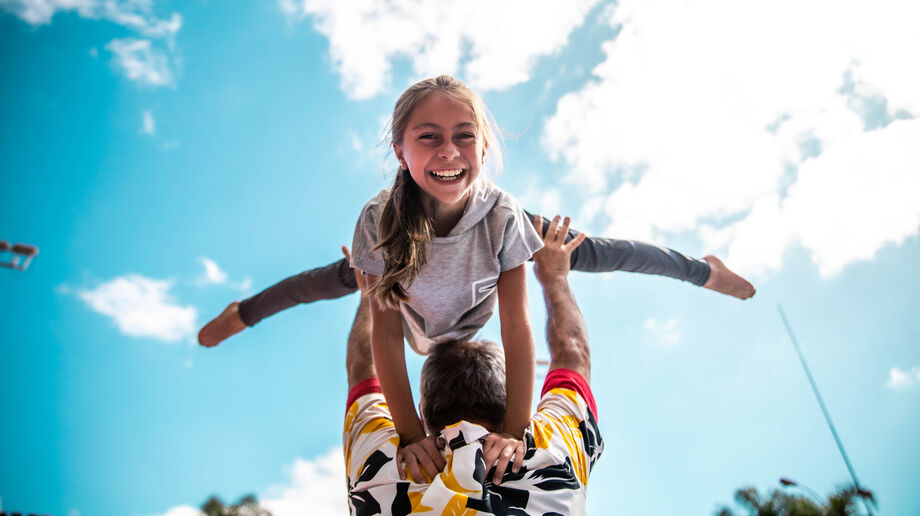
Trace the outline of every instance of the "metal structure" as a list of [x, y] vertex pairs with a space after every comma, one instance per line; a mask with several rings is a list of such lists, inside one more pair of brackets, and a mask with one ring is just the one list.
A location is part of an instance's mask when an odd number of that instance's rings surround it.
[[[21, 271], [26, 271], [33, 258], [38, 255], [39, 251], [38, 247], [32, 245], [17, 243], [11, 245], [8, 241], [0, 240], [0, 256], [2, 256], [2, 261], [0, 261], [0, 267], [8, 268]], [[6, 254], [13, 255], [7, 259]]]
[[[811, 373], [804, 356], [792, 330], [791, 326], [781, 306], [777, 305], [778, 310], [789, 336], [808, 379], [824, 416], [839, 450], [843, 458], [855, 487], [860, 491], [864, 491], [856, 476], [854, 469], [845, 450], [818, 389], [816, 382]], [[864, 503], [867, 511], [870, 516], [874, 516], [873, 512], [868, 502], [864, 499]]]

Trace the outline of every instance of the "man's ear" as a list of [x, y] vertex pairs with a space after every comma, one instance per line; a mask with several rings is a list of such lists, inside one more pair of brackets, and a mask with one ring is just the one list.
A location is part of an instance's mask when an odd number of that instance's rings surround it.
[[424, 418], [423, 409], [422, 411], [423, 403], [423, 399], [420, 394], [420, 398], [418, 404], [418, 412], [420, 420], [425, 431], [426, 435], [430, 433], [430, 431]]

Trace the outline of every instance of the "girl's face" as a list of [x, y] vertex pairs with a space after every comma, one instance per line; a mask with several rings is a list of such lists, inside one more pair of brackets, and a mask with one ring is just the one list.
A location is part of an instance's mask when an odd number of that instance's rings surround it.
[[469, 105], [442, 92], [434, 92], [413, 108], [400, 144], [393, 144], [395, 153], [402, 167], [408, 167], [412, 178], [429, 198], [448, 205], [466, 201], [471, 187], [479, 175], [485, 152], [481, 135]]

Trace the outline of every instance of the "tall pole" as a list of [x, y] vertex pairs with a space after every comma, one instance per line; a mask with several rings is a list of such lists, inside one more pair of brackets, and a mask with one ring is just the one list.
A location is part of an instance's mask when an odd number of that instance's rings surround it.
[[[829, 413], [820, 394], [817, 384], [813, 377], [788, 320], [781, 306], [778, 303], [777, 308], [796, 352], [813, 390], [828, 425], [848, 469], [850, 475], [855, 486], [859, 492], [864, 492], [857, 478], [856, 474], [837, 432]], [[863, 499], [866, 509], [870, 516], [874, 516], [871, 507], [867, 501]]]

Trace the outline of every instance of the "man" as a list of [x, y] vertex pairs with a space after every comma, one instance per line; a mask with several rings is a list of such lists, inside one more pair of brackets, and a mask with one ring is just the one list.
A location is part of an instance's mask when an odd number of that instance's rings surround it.
[[[543, 289], [547, 313], [547, 338], [551, 361], [539, 404], [524, 437], [524, 447], [490, 448], [504, 418], [505, 389], [504, 366], [501, 346], [482, 340], [437, 346], [426, 360], [422, 370], [420, 412], [429, 435], [441, 434], [445, 463], [442, 471], [431, 479], [415, 465], [408, 474], [401, 474], [394, 460], [399, 440], [377, 380], [370, 351], [370, 316], [367, 302], [363, 294], [349, 339], [346, 361], [349, 389], [343, 437], [351, 512], [355, 515], [390, 514], [585, 514], [587, 477], [604, 447], [596, 423], [597, 410], [590, 387], [590, 354], [584, 322], [567, 283], [571, 252], [585, 239], [583, 234], [565, 244], [569, 221], [568, 217], [560, 229], [557, 216], [545, 231], [543, 248], [534, 257], [534, 272]], [[540, 233], [543, 223], [538, 216], [533, 223]], [[514, 468], [504, 471], [513, 454]]]

